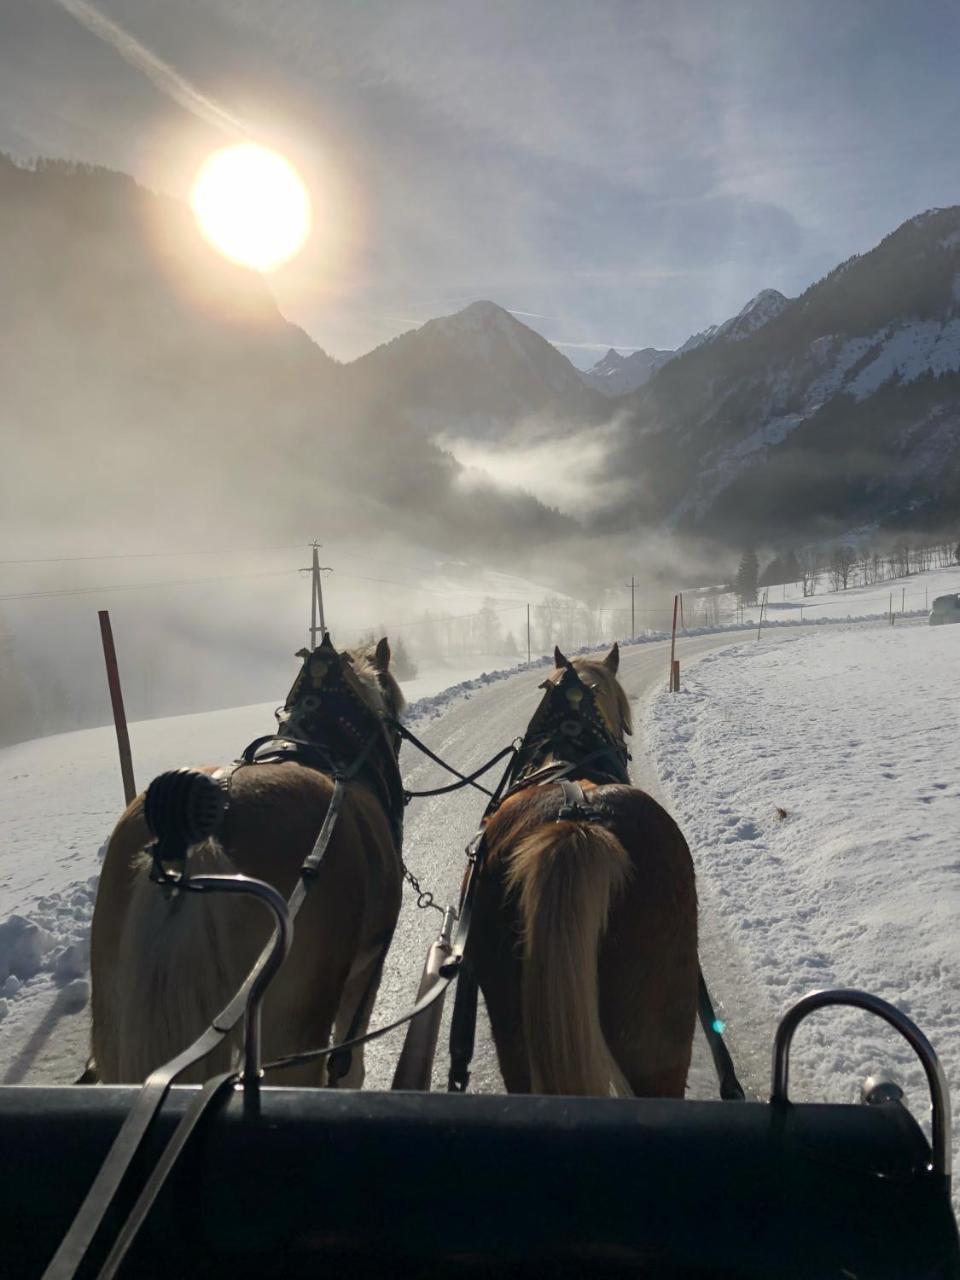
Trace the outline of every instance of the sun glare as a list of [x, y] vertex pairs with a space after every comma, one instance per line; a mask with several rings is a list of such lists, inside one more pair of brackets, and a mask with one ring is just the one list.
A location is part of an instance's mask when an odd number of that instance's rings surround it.
[[235, 261], [259, 271], [269, 271], [296, 255], [303, 246], [311, 228], [311, 206], [306, 188], [291, 164], [277, 153], [252, 143], [244, 143], [221, 149], [209, 156], [199, 170], [192, 189], [190, 203], [203, 235], [221, 253]]

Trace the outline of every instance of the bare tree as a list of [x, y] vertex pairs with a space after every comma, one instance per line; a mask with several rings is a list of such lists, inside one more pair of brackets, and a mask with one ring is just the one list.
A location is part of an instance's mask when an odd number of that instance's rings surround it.
[[892, 577], [910, 576], [910, 545], [906, 538], [900, 538], [892, 547], [889, 560]]
[[836, 547], [831, 551], [829, 565], [830, 580], [834, 591], [847, 589], [851, 570], [856, 561], [856, 554], [852, 546], [844, 544]]
[[820, 567], [819, 558], [815, 551], [808, 550], [801, 553], [798, 559], [799, 563], [801, 576], [800, 580], [804, 597], [813, 596], [816, 590]]

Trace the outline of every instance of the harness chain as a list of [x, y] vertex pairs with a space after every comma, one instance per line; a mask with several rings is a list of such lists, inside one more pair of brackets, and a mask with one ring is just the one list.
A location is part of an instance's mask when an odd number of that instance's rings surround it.
[[[379, 1038], [423, 1013], [448, 987], [452, 981], [464, 972], [463, 958], [469, 934], [473, 906], [484, 849], [482, 827], [466, 849], [468, 868], [461, 896], [457, 920], [457, 930], [452, 942], [450, 955], [440, 971], [440, 979], [405, 1013], [389, 1023], [339, 1044], [285, 1056], [263, 1065], [263, 1072], [275, 1070], [316, 1060], [342, 1049], [349, 1049]], [[494, 792], [484, 817], [499, 803], [510, 774], [512, 760], [505, 770]]]

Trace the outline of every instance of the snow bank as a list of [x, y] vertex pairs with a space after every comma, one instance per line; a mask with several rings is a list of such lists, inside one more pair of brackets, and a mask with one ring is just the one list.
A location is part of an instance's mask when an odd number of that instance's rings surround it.
[[[813, 988], [850, 986], [868, 990], [894, 1003], [920, 1025], [940, 1054], [955, 1097], [960, 1095], [960, 779], [960, 729], [954, 697], [960, 675], [960, 627], [907, 626], [807, 635], [769, 647], [750, 642], [706, 656], [685, 674], [681, 694], [657, 693], [644, 716], [648, 743], [674, 812], [693, 850], [704, 895], [747, 956], [768, 995], [771, 1020], [787, 1004]], [[813, 1099], [851, 1101], [864, 1077], [879, 1068], [894, 1071], [916, 1116], [926, 1115], [926, 1086], [921, 1068], [904, 1042], [877, 1020], [849, 1010], [818, 1015], [798, 1036], [795, 1091]]]

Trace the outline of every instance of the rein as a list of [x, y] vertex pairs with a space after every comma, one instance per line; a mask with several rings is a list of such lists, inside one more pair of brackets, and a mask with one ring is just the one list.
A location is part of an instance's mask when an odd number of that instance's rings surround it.
[[475, 781], [502, 759], [512, 752], [516, 753], [518, 740], [501, 750], [488, 761], [470, 774], [465, 775], [438, 756], [398, 720], [390, 720], [390, 724], [401, 738], [409, 742], [431, 760], [456, 777], [460, 781], [438, 788], [416, 791], [405, 789], [403, 794], [405, 805], [412, 799], [448, 794], [469, 785], [491, 798], [494, 793]]
[[[458, 992], [467, 972], [463, 962], [472, 920], [474, 903], [485, 850], [484, 841], [484, 826], [482, 826], [466, 848], [467, 869], [457, 914], [457, 927], [451, 945], [449, 957], [441, 967], [439, 980], [406, 1012], [389, 1023], [335, 1045], [286, 1056], [264, 1064], [263, 1071], [277, 1070], [321, 1059], [340, 1050], [348, 1050], [379, 1038], [409, 1022], [423, 1013], [444, 994], [453, 980], [460, 976]], [[512, 758], [493, 792], [484, 814], [483, 823], [499, 804], [510, 776], [513, 763]], [[507, 754], [516, 752], [517, 748], [512, 744], [495, 758], [487, 768]]]

